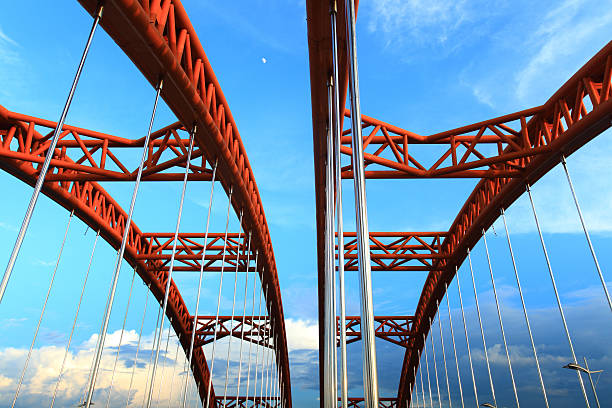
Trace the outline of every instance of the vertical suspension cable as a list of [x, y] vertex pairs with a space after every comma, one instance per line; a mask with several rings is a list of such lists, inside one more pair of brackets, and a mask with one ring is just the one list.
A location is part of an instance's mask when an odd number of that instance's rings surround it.
[[323, 367], [324, 384], [323, 388], [324, 394], [324, 408], [335, 408], [337, 404], [337, 358], [336, 335], [336, 304], [334, 238], [334, 204], [333, 200], [334, 192], [333, 182], [334, 178], [333, 165], [334, 158], [333, 139], [333, 86], [331, 78], [327, 83], [328, 93], [328, 114], [327, 143], [325, 165], [325, 257], [324, 292], [324, 332]]
[[436, 383], [437, 395], [439, 406], [441, 408], [442, 408], [442, 405], [441, 396], [438, 377], [438, 373], [436, 360], [435, 343], [434, 345], [433, 334], [432, 325], [433, 325], [431, 317], [429, 318], [430, 328], [430, 338], [432, 349], [432, 358], [434, 367], [434, 371]]
[[164, 372], [166, 364], [165, 363], [167, 359], [168, 347], [169, 345], [170, 335], [172, 331], [172, 318], [169, 319], [168, 332], [167, 339], [164, 354], [164, 359], [162, 362], [162, 364], [160, 372], [160, 383], [158, 389], [158, 393], [156, 401], [156, 404], [159, 408], [159, 401], [161, 393], [161, 390], [164, 384], [163, 380], [164, 376]]
[[147, 391], [149, 387], [149, 376], [151, 372], [152, 364], [154, 353], [154, 347], [157, 341], [158, 336], [161, 336], [163, 329], [163, 325], [159, 327], [161, 315], [161, 307], [158, 307], [158, 312], [154, 334], [151, 351], [149, 355], [149, 362], [147, 368], [147, 375], [145, 381], [145, 389], [143, 395], [143, 400], [142, 405], [144, 405], [146, 401]]
[[24, 364], [14, 397], [11, 406], [13, 408], [15, 405], [19, 395], [32, 353], [44, 315], [48, 302], [53, 285], [59, 265], [69, 230], [70, 224], [74, 214], [74, 210], [70, 213], [69, 217], [64, 235], [49, 285], [46, 295], [37, 324], [31, 344]]
[[475, 303], [481, 333], [481, 337], [483, 342], [483, 346], [485, 358], [489, 379], [493, 401], [494, 406], [498, 407], [497, 406], [496, 398], [494, 388], [490, 366], [488, 354], [482, 321], [480, 312], [478, 299], [477, 292], [472, 264], [471, 260], [471, 256], [469, 248], [467, 252], [469, 264], [474, 293]]
[[[251, 241], [251, 232], [249, 232], [247, 255], [246, 269], [245, 286], [244, 296], [243, 313], [241, 338], [239, 356], [239, 365], [237, 386], [236, 401], [237, 406], [238, 404], [238, 400], [240, 393], [241, 372], [242, 362], [242, 354], [244, 339], [245, 324], [246, 310], [248, 290], [248, 277], [250, 261]], [[256, 279], [254, 276], [254, 280]]]
[[133, 290], [134, 281], [136, 273], [135, 268], [133, 271], [133, 275], [131, 280], [129, 293], [127, 302], [126, 309], [121, 331], [119, 342], [117, 349], [113, 366], [108, 394], [106, 405], [106, 408], [109, 408], [114, 382], [114, 378], [120, 351], [124, 332], [130, 305], [131, 297]]
[[49, 147], [46, 152], [45, 159], [39, 172], [31, 198], [19, 231], [0, 285], [0, 303], [1, 303], [26, 233], [50, 165], [50, 163], [55, 153], [55, 149], [58, 141], [61, 136], [61, 131], [70, 106], [86, 60], [95, 32], [103, 13], [103, 5], [101, 2], [97, 8], [89, 35], [76, 72], [66, 101], [61, 114], [49, 143]]
[[170, 390], [168, 400], [168, 408], [170, 408], [171, 407], [172, 397], [175, 380], [176, 366], [177, 366], [179, 351], [181, 343], [180, 342], [181, 337], [180, 333], [177, 337], [177, 343], [174, 362], [173, 366], [171, 379], [170, 384]]
[[[265, 397], [264, 390], [265, 379], [264, 378], [266, 375], [269, 350], [270, 338], [270, 334], [271, 318], [269, 314], [267, 314], [268, 318], [268, 324], [266, 328], [266, 335], [265, 348], [263, 352], [262, 361], [261, 384], [260, 390], [260, 394], [262, 399]], [[267, 310], [267, 298], [266, 300], [266, 312]]]
[[422, 334], [423, 338], [423, 353], [425, 357], [426, 367], [427, 379], [429, 395], [430, 404], [430, 408], [434, 408], [432, 394], [432, 390], [430, 376], [428, 359], [427, 354], [427, 344], [425, 335], [424, 333]]
[[[214, 191], [214, 187], [218, 162], [218, 158], [214, 164], [211, 181], [211, 189], [207, 214], [205, 232], [200, 270], [198, 287], [194, 317], [192, 325], [192, 332], [187, 360], [188, 360], [188, 367], [191, 367], [194, 345], [197, 319], [199, 308], [204, 269], [205, 265], [206, 251], [208, 239], [210, 220]], [[183, 399], [182, 407], [185, 408], [187, 387], [188, 383], [188, 376], [185, 375]]]
[[145, 321], [146, 313], [148, 304], [148, 300], [150, 292], [150, 282], [147, 286], [145, 301], [142, 319], [138, 339], [132, 371], [130, 378], [129, 388], [128, 388], [126, 404], [126, 408], [128, 407], [130, 400], [130, 395], [133, 383], [134, 374], [138, 361], [138, 356], [140, 348], [141, 341], [143, 329]]
[[472, 380], [475, 400], [476, 406], [478, 408], [479, 406], [477, 387], [474, 372], [473, 366], [470, 346], [466, 320], [463, 306], [461, 290], [458, 269], [455, 265], [456, 274], [455, 272], [456, 278], [458, 291], [463, 324], [466, 340], [469, 361]]
[[125, 221], [123, 235], [117, 259], [108, 300], [106, 305], [100, 334], [96, 348], [92, 374], [88, 387], [85, 408], [90, 408], [92, 400], [105, 341], [119, 276], [124, 254], [128, 239], [131, 226], [131, 222], [137, 196], [144, 166], [147, 155], [149, 141], [157, 109], [159, 99], [163, 85], [163, 79], [160, 79], [156, 89], [156, 93], [152, 113], [150, 120], [147, 134], [144, 141], [142, 154], [139, 166], [128, 213]]
[[447, 366], [445, 354], [445, 349], [443, 337], [441, 313], [439, 309], [440, 305], [437, 299], [436, 303], [438, 311], [438, 318], [440, 337], [444, 367], [445, 379], [446, 379], [447, 389], [449, 401], [449, 408], [452, 408], [452, 400], [450, 390], [450, 386], [449, 382]]
[[269, 402], [270, 379], [272, 367], [273, 352], [273, 348], [275, 343], [274, 332], [274, 326], [272, 318], [271, 323], [269, 338], [271, 346], [267, 358], [266, 376], [265, 391], [266, 400]]
[[[359, 82], [357, 58], [356, 27], [355, 23], [356, 17], [355, 5], [353, 0], [345, 0], [347, 28], [347, 38], [349, 74], [349, 87], [351, 99], [352, 153], [356, 216], [356, 226], [358, 262], [361, 302], [361, 322], [363, 357], [363, 375], [365, 408], [378, 408], [378, 383], [375, 341], [372, 284], [367, 210], [361, 117], [359, 90]], [[336, 401], [333, 406], [335, 408]]]
[[[242, 230], [243, 211], [241, 209], [239, 220], [239, 228], [237, 248], [236, 255], [236, 265], [234, 278], [235, 278], [233, 294], [232, 309], [229, 332], [226, 365], [226, 372], [224, 390], [223, 403], [223, 407], [226, 404], [227, 392], [229, 375], [230, 357], [232, 339], [233, 335], [235, 311], [236, 298], [239, 264], [241, 241], [240, 242]], [[246, 240], [246, 233], [245, 238]]]
[[92, 249], [88, 266], [83, 283], [80, 296], [75, 314], [75, 316], [64, 354], [64, 355], [55, 386], [52, 397], [50, 408], [53, 408], [57, 393], [63, 376], [65, 365], [71, 344], [82, 302], [84, 295], [85, 289], [92, 263], [100, 232], [98, 229], [94, 242]]
[[[194, 145], [195, 134], [197, 130], [195, 123], [189, 137], [190, 142], [186, 160], [185, 169], [177, 219], [173, 240], [171, 257], [169, 265], [169, 269], [166, 281], [162, 311], [161, 321], [163, 326], [168, 303], [169, 294], [171, 286], [178, 237], [182, 216], [185, 195], [190, 167], [191, 158]], [[147, 397], [146, 408], [150, 408], [155, 379], [157, 364], [158, 364], [161, 336], [160, 336], [155, 347], [155, 357], [152, 369], [151, 383], [149, 388], [149, 392]]]
[[[258, 254], [258, 250], [256, 250], [255, 264], [255, 268], [253, 282], [252, 310], [251, 319], [251, 329], [252, 331], [254, 326], [255, 312], [255, 296], [257, 284]], [[253, 337], [249, 342], [248, 361], [247, 376], [247, 380], [245, 396], [245, 407], [248, 402], [249, 389], [250, 385], [251, 369], [251, 359], [252, 353]], [[260, 306], [261, 304], [261, 291], [260, 293]]]
[[209, 379], [207, 389], [206, 408], [210, 408], [210, 396], [212, 384], [213, 370], [214, 369], [215, 355], [218, 327], [220, 307], [220, 303], [222, 292], [223, 275], [225, 267], [225, 263], [228, 231], [233, 190], [233, 187], [230, 186], [229, 190], [226, 223], [224, 238], [224, 244], [221, 267], [218, 295], [218, 299], [214, 329], [212, 348], [211, 363]]
[[510, 239], [504, 210], [501, 208], [501, 214], [505, 229], [509, 250], [511, 257], [518, 290], [520, 297], [524, 315], [527, 328], [536, 364], [539, 380], [543, 395], [546, 408], [550, 407], [549, 406], [545, 385], [544, 384], [538, 357], [535, 344], [532, 333], [530, 322], [528, 316], [525, 302], [518, 274], [518, 272]]
[[[551, 265], [546, 247], [540, 227], [529, 184], [527, 184], [526, 189], [531, 205], [536, 225], [540, 239], [547, 266], [554, 292], [561, 318], [572, 356], [573, 362], [578, 365], [573, 345], [567, 324], [564, 313]], [[582, 392], [585, 400], [586, 406], [590, 408], [590, 406], [581, 374], [579, 370], [575, 370], [577, 374]]]
[[[256, 350], [255, 372], [254, 383], [254, 399], [257, 395], [257, 389], [258, 383], [257, 382], [259, 370], [259, 352], [261, 349], [262, 358], [262, 362], [265, 349], [265, 339], [267, 323], [267, 318], [264, 319], [265, 322], [262, 330], [261, 326], [261, 296], [263, 292], [263, 285], [259, 295], [259, 310], [258, 314], [260, 319], [259, 320], [260, 328], [258, 332], [258, 337], [263, 339], [259, 342], [259, 346]], [[266, 285], [266, 291], [264, 301], [267, 297], [267, 292], [268, 288]], [[261, 390], [258, 396], [261, 397]], [[260, 335], [259, 331], [262, 331]]]
[[482, 231], [482, 235], [486, 253], [491, 280], [494, 296], [496, 306], [500, 325], [501, 332], [508, 364], [514, 394], [516, 402], [518, 408], [520, 407], [517, 390], [516, 386], [510, 358], [509, 351], [507, 344], [502, 318], [500, 306], [499, 301], [497, 294], [491, 262], [490, 256], [486, 239], [486, 235], [484, 229]]
[[566, 163], [565, 156], [562, 155], [561, 160], [568, 182], [572, 195], [579, 217], [590, 251], [600, 280], [609, 306], [612, 312], [612, 300], [609, 293], [606, 282], [600, 267], [588, 230], [586, 226], [580, 206], [573, 185]]
[[[330, 10], [332, 41], [332, 61], [333, 65], [332, 74], [332, 107], [333, 111], [332, 120], [333, 128], [332, 126], [334, 152], [336, 199], [336, 211], [338, 242], [338, 268], [339, 288], [340, 318], [341, 323], [340, 328], [341, 372], [341, 400], [342, 408], [347, 408], [348, 395], [346, 341], [346, 331], [345, 322], [346, 318], [345, 307], [344, 257], [343, 220], [342, 197], [341, 159], [340, 150], [342, 131], [342, 113], [340, 110], [339, 82], [338, 67], [339, 64], [337, 51], [337, 4], [335, 0]], [[335, 345], [335, 335], [334, 337], [334, 347]]]
[[426, 400], [424, 384], [423, 379], [422, 360], [422, 355], [421, 355], [419, 367], [420, 378], [422, 394], [423, 408], [424, 408], [426, 404]]
[[454, 332], [451, 313], [450, 303], [448, 293], [448, 285], [445, 281], [445, 288], [448, 311], [450, 329], [452, 342], [456, 366], [458, 383], [461, 402], [462, 408], [465, 408], [463, 396], [463, 392], [461, 379], [458, 361], [455, 342]]

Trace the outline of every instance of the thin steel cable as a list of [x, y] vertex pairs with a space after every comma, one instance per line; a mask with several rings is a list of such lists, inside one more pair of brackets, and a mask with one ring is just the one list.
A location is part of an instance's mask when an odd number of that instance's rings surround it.
[[106, 405], [106, 408], [109, 407], [114, 383], [114, 379], [121, 346], [129, 309], [133, 288], [136, 272], [134, 268], [133, 275], [131, 281], [128, 299], [124, 318], [121, 331], [119, 342], [117, 349], [113, 366], [108, 394]]
[[449, 408], [452, 408], [452, 400], [450, 390], [450, 384], [449, 382], [447, 366], [445, 354], [445, 349], [443, 337], [441, 313], [439, 310], [440, 305], [437, 299], [436, 303], [438, 311], [438, 320], [439, 324], [440, 340], [442, 349], [442, 353], [444, 366], [444, 370], [447, 387], [448, 396], [449, 400]]
[[[559, 294], [557, 288], [554, 276], [546, 247], [540, 227], [529, 184], [527, 184], [526, 189], [531, 205], [536, 225], [540, 239], [551, 281], [555, 295], [558, 307], [561, 317], [574, 363], [578, 365], [573, 345], [567, 324]], [[575, 370], [577, 374], [583, 395], [585, 400], [586, 406], [590, 408], [589, 401], [581, 374], [579, 370]]]
[[270, 322], [271, 322], [269, 338], [270, 346], [267, 357], [266, 362], [266, 368], [265, 391], [265, 396], [267, 401], [269, 401], [269, 383], [270, 375], [272, 364], [272, 356], [273, 352], [272, 345], [274, 341], [274, 336], [273, 331], [274, 327], [271, 318]]
[[[255, 296], [257, 284], [258, 255], [258, 250], [256, 251], [255, 266], [254, 276], [253, 283], [252, 309], [251, 320], [253, 326], [255, 315], [254, 313], [255, 309]], [[248, 360], [247, 377], [246, 391], [245, 393], [246, 397], [245, 401], [248, 402], [248, 397], [250, 385], [251, 369], [251, 361], [253, 340], [252, 338], [249, 342]], [[260, 293], [260, 306], [261, 304], [261, 291]]]
[[131, 376], [128, 391], [127, 393], [126, 408], [128, 407], [130, 400], [130, 395], [133, 383], [134, 376], [136, 367], [138, 362], [138, 356], [140, 348], [141, 341], [143, 329], [145, 321], [149, 295], [150, 293], [150, 282], [147, 287], [144, 306], [142, 319], [138, 339]]
[[[196, 297], [196, 303], [194, 317], [192, 325], [192, 332], [188, 354], [188, 367], [191, 367], [195, 338], [197, 319], [199, 308], [205, 263], [206, 251], [208, 239], [210, 221], [214, 192], [215, 181], [218, 161], [217, 159], [213, 168], [211, 183], [211, 189], [208, 208], [203, 247], [199, 278], [198, 289]], [[188, 379], [189, 376], [185, 376], [182, 408], [185, 408]]]
[[528, 315], [519, 278], [513, 250], [511, 243], [508, 229], [504, 210], [501, 208], [501, 214], [505, 229], [509, 250], [511, 257], [518, 290], [520, 297], [524, 315], [527, 328], [536, 364], [539, 380], [543, 395], [546, 408], [550, 407], [549, 406], [546, 389], [544, 384], [539, 361]]
[[125, 222], [122, 240], [118, 254], [109, 296], [105, 309], [102, 326], [95, 353], [93, 369], [87, 392], [87, 397], [85, 401], [85, 408], [90, 408], [98, 373], [111, 314], [117, 285], [126, 246], [131, 226], [131, 222], [144, 166], [148, 151], [148, 145], [157, 109], [159, 99], [163, 85], [163, 80], [160, 80], [156, 89], [156, 94], [147, 134], [144, 140], [142, 154], [139, 166], [128, 213]]
[[54, 154], [57, 143], [61, 136], [61, 131], [75, 92], [97, 27], [103, 12], [103, 6], [100, 4], [97, 9], [91, 29], [68, 95], [59, 120], [55, 128], [41, 168], [27, 209], [18, 234], [0, 285], [0, 303], [1, 303], [26, 233], [36, 205], [39, 196]]
[[[161, 316], [161, 309], [162, 308], [158, 307], [158, 312], [156, 324], [153, 341], [152, 343], [152, 347], [149, 358], [149, 362], [147, 368], [147, 375], [145, 381], [145, 388], [143, 396], [143, 400], [142, 405], [144, 406], [148, 388], [149, 388], [149, 378], [151, 370], [154, 352], [153, 348], [159, 335], [160, 337], [163, 330], [163, 326], [159, 327], [160, 320]], [[159, 333], [157, 332], [159, 328]]]
[[432, 325], [433, 325], [432, 320], [433, 319], [429, 318], [430, 328], [430, 338], [432, 349], [432, 357], [434, 368], [435, 378], [436, 382], [437, 396], [439, 404], [439, 407], [442, 408], [442, 399], [440, 391], [438, 376], [438, 372], [437, 368], [436, 357], [435, 346], [433, 338], [434, 336]]
[[478, 408], [479, 406], [476, 381], [474, 372], [472, 359], [468, 333], [467, 326], [463, 304], [459, 276], [458, 269], [459, 268], [455, 267], [456, 271], [456, 278], [461, 310], [462, 318], [464, 329], [467, 347], [469, 361], [472, 380], [475, 400], [476, 406]]
[[[172, 280], [172, 275], [173, 271], [179, 232], [182, 216], [185, 195], [190, 167], [191, 158], [194, 145], [196, 128], [195, 124], [190, 134], [190, 142], [186, 160], [185, 169], [176, 224], [173, 240], [171, 256], [168, 274], [166, 281], [162, 310], [161, 324], [163, 328]], [[155, 382], [156, 371], [158, 362], [161, 337], [160, 335], [155, 346], [155, 357], [152, 369], [151, 382], [148, 395], [147, 397], [146, 408], [151, 408], [153, 390]]]
[[421, 384], [422, 396], [423, 405], [421, 406], [424, 408], [426, 405], [426, 400], [424, 384], [423, 379], [422, 360], [422, 355], [421, 358], [421, 362], [419, 365], [420, 380]]
[[74, 214], [74, 209], [69, 216], [66, 228], [52, 275], [46, 295], [41, 311], [34, 334], [22, 371], [14, 397], [11, 406], [13, 408], [15, 405], [19, 395], [32, 353], [37, 337], [41, 325], [51, 292], [63, 251], [69, 230], [70, 224]]
[[448, 311], [450, 329], [454, 355], [455, 359], [457, 374], [458, 384], [461, 402], [462, 408], [465, 408], [464, 402], [462, 385], [459, 367], [456, 349], [455, 339], [450, 304], [448, 293], [448, 286], [445, 282], [445, 288]]
[[418, 402], [418, 390], [417, 373], [416, 366], [413, 366], [414, 383], [412, 392], [411, 393], [411, 404], [409, 405], [412, 405], [412, 401], [417, 400], [417, 404]]
[[424, 344], [423, 349], [423, 353], [425, 356], [426, 367], [429, 396], [430, 404], [430, 408], [434, 408], [432, 394], [432, 390], [430, 376], [428, 359], [427, 355], [426, 340], [425, 334], [423, 332], [423, 340]]
[[[239, 358], [239, 366], [237, 384], [236, 403], [238, 406], [238, 399], [240, 395], [241, 370], [242, 364], [242, 355], [244, 339], [245, 323], [247, 301], [248, 289], [248, 279], [250, 260], [251, 232], [249, 232], [246, 267], [245, 286], [244, 296], [243, 313], [242, 326], [240, 347]], [[256, 280], [255, 276], [253, 280]]]
[[227, 215], [224, 239], [224, 244], [221, 267], [217, 306], [215, 323], [212, 346], [212, 351], [210, 373], [208, 384], [206, 403], [206, 408], [210, 408], [210, 396], [212, 384], [213, 371], [214, 367], [216, 343], [217, 339], [218, 326], [220, 307], [220, 303], [222, 292], [223, 275], [225, 267], [225, 259], [226, 255], [227, 239], [229, 223], [233, 189], [234, 188], [230, 187], [228, 199]]
[[609, 306], [612, 312], [612, 300], [609, 293], [605, 279], [602, 272], [592, 243], [590, 237], [575, 191], [573, 185], [566, 163], [565, 157], [563, 155], [561, 160], [568, 182], [572, 195], [579, 217], [593, 260], [607, 300]]
[[240, 253], [241, 240], [242, 228], [243, 212], [241, 209], [239, 220], [239, 228], [237, 248], [236, 255], [235, 279], [233, 292], [232, 311], [229, 331], [227, 352], [226, 367], [226, 372], [224, 389], [223, 406], [226, 404], [227, 392], [229, 375], [230, 357], [232, 339], [233, 335], [232, 334], [234, 327], [235, 308], [238, 276]]
[[474, 293], [475, 302], [481, 334], [482, 339], [485, 358], [489, 379], [493, 401], [493, 405], [497, 408], [497, 403], [494, 388], [488, 355], [488, 351], [487, 349], [483, 326], [480, 312], [478, 299], [477, 292], [472, 264], [470, 251], [468, 250], [467, 252], [470, 270]]
[[162, 362], [162, 364], [160, 372], [160, 378], [159, 382], [158, 393], [156, 401], [156, 404], [159, 408], [159, 401], [161, 393], [161, 390], [164, 384], [163, 380], [164, 376], [164, 372], [166, 364], [165, 363], [167, 359], [168, 348], [170, 337], [170, 335], [172, 331], [172, 318], [169, 319], [168, 333], [164, 354], [164, 359]]
[[488, 263], [493, 291], [499, 320], [502, 337], [504, 345], [505, 352], [507, 357], [508, 366], [512, 383], [513, 390], [516, 402], [518, 408], [520, 407], [517, 390], [513, 373], [511, 361], [504, 328], [502, 318], [500, 305], [496, 289], [490, 256], [486, 239], [486, 235], [484, 229], [482, 231], [483, 240]]
[[[264, 381], [265, 372], [267, 368], [267, 364], [269, 351], [269, 347], [270, 339], [269, 333], [271, 323], [271, 319], [269, 313], [267, 316], [268, 320], [268, 324], [266, 325], [264, 346], [265, 347], [262, 354], [262, 363], [261, 380], [260, 395], [263, 399], [265, 395], [264, 392], [264, 387], [265, 379]], [[267, 298], [265, 299], [266, 305], [266, 313], [267, 311]], [[267, 285], [266, 288], [267, 290]]]
[[175, 380], [176, 368], [178, 360], [180, 345], [181, 345], [180, 340], [180, 333], [177, 337], [177, 343], [174, 362], [173, 367], [171, 380], [170, 385], [170, 390], [168, 400], [168, 408], [170, 408], [171, 407], [172, 397]]
[[[261, 349], [262, 355], [262, 362], [263, 360], [263, 356], [265, 349], [263, 349], [263, 344], [265, 344], [265, 337], [267, 322], [267, 317], [262, 330], [261, 326], [261, 296], [264, 291], [262, 286], [261, 288], [259, 298], [259, 310], [258, 315], [260, 318], [259, 320], [260, 328], [262, 331], [261, 335], [258, 335], [258, 340], [260, 336], [263, 337], [263, 340], [256, 349], [255, 373], [254, 382], [254, 392], [253, 394], [255, 398], [257, 395], [257, 388], [258, 384], [257, 382], [259, 371], [259, 353]], [[268, 288], [266, 286], [266, 291], [265, 295], [267, 296], [267, 292]], [[259, 395], [261, 398], [261, 391]], [[265, 296], [264, 299], [265, 302]]]
[[85, 277], [83, 283], [80, 296], [75, 314], [75, 316], [69, 337], [60, 369], [53, 393], [50, 408], [53, 408], [57, 393], [63, 376], [65, 365], [71, 344], [77, 321], [79, 315], [80, 309], [84, 295], [85, 289], [92, 263], [99, 236], [99, 229], [96, 235], [91, 253], [89, 262]]

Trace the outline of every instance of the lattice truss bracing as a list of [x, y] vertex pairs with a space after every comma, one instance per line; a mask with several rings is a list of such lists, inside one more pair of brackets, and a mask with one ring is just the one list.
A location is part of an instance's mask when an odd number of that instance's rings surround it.
[[196, 320], [196, 344], [198, 347], [212, 343], [215, 337], [217, 341], [228, 336], [232, 336], [239, 339], [273, 349], [273, 339], [266, 337], [271, 328], [269, 316], [198, 316]]
[[[413, 320], [413, 316], [375, 316], [375, 336], [400, 346], [407, 347], [409, 338], [413, 333], [411, 327]], [[346, 344], [354, 343], [362, 339], [360, 326], [361, 320], [361, 316], [346, 316]], [[340, 321], [338, 317], [337, 341], [339, 346], [340, 338]]]

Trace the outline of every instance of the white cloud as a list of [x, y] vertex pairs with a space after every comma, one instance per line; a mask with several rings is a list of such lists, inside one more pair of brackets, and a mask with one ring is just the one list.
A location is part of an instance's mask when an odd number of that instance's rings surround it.
[[266, 64], [267, 63], [267, 59], [264, 57], [262, 57], [261, 60], [263, 64]]
[[296, 319], [286, 319], [285, 324], [287, 336], [288, 347], [290, 352], [296, 350], [317, 350], [319, 345], [318, 334], [318, 325], [315, 321]]

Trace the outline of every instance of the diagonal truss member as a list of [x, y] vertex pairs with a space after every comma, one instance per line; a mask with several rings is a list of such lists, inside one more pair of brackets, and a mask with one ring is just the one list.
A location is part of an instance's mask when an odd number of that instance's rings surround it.
[[[411, 335], [412, 324], [414, 320], [414, 316], [374, 316], [375, 326], [375, 336], [400, 346], [404, 347], [408, 347], [408, 343]], [[347, 344], [353, 343], [357, 341], [361, 340], [361, 320], [360, 316], [346, 316], [346, 328]], [[337, 317], [337, 342], [339, 345], [340, 321]]]

